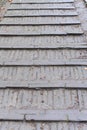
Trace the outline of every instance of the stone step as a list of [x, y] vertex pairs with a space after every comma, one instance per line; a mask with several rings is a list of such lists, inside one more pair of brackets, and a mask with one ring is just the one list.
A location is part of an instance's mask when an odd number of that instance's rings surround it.
[[4, 36], [0, 36], [0, 48], [3, 49], [13, 49], [11, 48], [18, 49], [60, 49], [63, 48], [61, 49], [65, 48], [63, 49], [69, 48], [73, 48], [71, 49], [75, 48], [79, 49], [80, 48], [87, 49], [87, 43], [83, 40], [85, 39], [83, 35], [78, 35], [80, 36], [76, 35], [69, 35], [65, 36], [61, 35], [63, 36], [38, 36], [34, 37], [24, 36], [20, 37], [22, 36], [10, 36], [12, 37]]
[[[86, 41], [84, 38], [84, 33], [80, 25], [80, 21], [75, 17], [79, 14], [70, 12], [75, 12], [74, 0], [21, 0], [14, 0], [10, 7], [6, 16], [4, 20], [0, 24], [0, 87], [0, 130], [37, 130], [86, 130], [87, 126], [85, 122], [87, 122], [87, 59], [87, 46]], [[13, 10], [12, 14], [9, 13]], [[55, 17], [49, 17], [53, 15]], [[67, 16], [67, 11], [69, 12]]]
[[20, 109], [35, 110], [33, 109], [42, 110], [53, 110], [71, 110], [71, 109], [73, 110], [78, 109], [83, 110], [87, 110], [87, 89], [84, 90], [84, 88], [78, 89], [80, 88], [74, 88], [70, 89], [62, 88], [63, 89], [59, 88], [53, 89], [55, 88], [45, 89], [28, 89], [11, 88], [7, 89], [0, 89], [0, 109], [9, 109], [9, 111], [11, 107], [11, 109], [15, 109], [22, 110]]
[[[41, 110], [41, 111], [45, 109], [46, 110], [68, 110], [66, 109], [70, 110], [73, 109], [71, 110], [79, 109], [83, 108], [82, 105], [83, 105], [82, 100], [84, 101], [84, 105], [84, 109], [87, 109], [87, 101], [86, 103], [87, 95], [87, 90], [84, 94], [84, 90], [72, 89], [42, 89], [38, 90], [32, 89], [20, 89], [22, 88], [18, 89], [11, 88], [7, 89], [0, 89], [0, 109], [9, 109], [9, 111], [11, 107], [11, 109], [15, 109], [22, 110], [20, 109], [35, 110]], [[80, 107], [79, 105], [80, 102]], [[86, 99], [85, 97], [86, 95]]]
[[18, 120], [20, 121], [26, 119], [24, 120], [31, 121], [50, 121], [48, 122], [53, 121], [61, 121], [59, 120], [63, 121], [67, 121], [65, 122], [72, 121], [78, 122], [81, 121], [87, 121], [87, 117], [86, 114], [87, 116], [87, 111], [83, 110], [85, 111], [73, 110], [59, 110], [61, 111], [57, 110], [42, 110], [44, 111], [36, 110], [19, 110], [21, 111], [16, 110], [10, 111], [12, 110], [0, 110], [0, 120], [11, 120], [15, 121], [15, 120], [19, 121]]
[[34, 0], [21, 0], [23, 1], [19, 0], [15, 0], [11, 3], [52, 3], [50, 2], [55, 3], [55, 2], [60, 3], [71, 3], [75, 1], [73, 0], [36, 0], [38, 1]]
[[20, 50], [16, 49], [18, 50], [0, 50], [0, 65], [3, 66], [17, 65], [22, 66], [30, 66], [34, 65], [38, 66], [42, 65], [41, 66], [49, 65], [47, 66], [53, 65], [57, 66], [64, 65], [71, 65], [69, 66], [75, 65], [79, 65], [77, 66], [83, 65], [87, 65], [87, 49], [74, 49], [76, 50], [72, 49], [47, 49], [43, 50], [39, 49], [33, 50], [34, 49], [30, 50]]
[[72, 110], [74, 111], [70, 110], [71, 111], [67, 110], [63, 111], [64, 110], [57, 111], [59, 110], [48, 110], [44, 112], [40, 112], [42, 113], [40, 114], [39, 115], [40, 111], [35, 113], [34, 115], [32, 114], [33, 115], [29, 114], [28, 116], [28, 113], [25, 117], [25, 118], [28, 122], [30, 120], [41, 121], [45, 121], [43, 120], [48, 121], [61, 121], [59, 120], [64, 121], [78, 121], [76, 122], [83, 121], [87, 121], [87, 117], [86, 114], [87, 116], [87, 111], [82, 111], [74, 110], [76, 111]]
[[23, 25], [27, 26], [28, 25], [38, 25], [36, 26], [45, 25], [76, 25], [80, 24], [80, 22], [77, 17], [56, 17], [52, 16], [54, 17], [21, 17], [23, 18], [19, 17], [8, 18], [4, 18], [2, 22], [0, 22], [0, 25], [4, 25], [2, 26], [8, 25], [12, 25], [10, 26], [14, 25], [18, 26]]
[[18, 88], [22, 87], [27, 88], [63, 88], [61, 87], [66, 88], [87, 88], [87, 66], [33, 66], [29, 67], [29, 66], [26, 67], [16, 66], [3, 67], [5, 66], [1, 67], [0, 68], [0, 88], [6, 88], [11, 87], [15, 88], [19, 87]]
[[51, 26], [53, 25], [43, 26], [45, 25], [39, 26], [24, 26], [20, 25], [22, 26], [1, 26], [0, 29], [0, 36], [56, 36], [61, 35], [59, 36], [66, 35], [82, 35], [83, 33], [83, 31], [80, 25], [76, 25], [70, 26], [71, 25], [62, 26], [64, 25], [59, 26], [55, 25]]
[[59, 10], [54, 10], [48, 9], [50, 10], [12, 10], [14, 11], [8, 10], [4, 17], [13, 17], [11, 18], [16, 17], [45, 17], [52, 16], [57, 17], [55, 16], [60, 17], [67, 17], [78, 16], [78, 13], [74, 10], [69, 10], [71, 11], [67, 10], [61, 10], [63, 9]]
[[58, 130], [62, 130], [60, 129], [65, 130], [75, 130], [73, 129], [78, 130], [79, 130], [80, 127], [81, 129], [82, 130], [86, 130], [87, 126], [87, 123], [83, 122], [84, 123], [81, 123], [77, 122], [79, 123], [73, 122], [22, 122], [18, 121], [20, 122], [10, 121], [1, 121], [0, 124], [0, 129], [3, 130], [4, 128], [4, 130], [12, 128], [10, 129], [15, 130], [25, 130], [23, 129], [30, 130], [43, 130], [41, 129], [48, 130], [55, 130], [53, 129]]
[[82, 66], [87, 66], [87, 59], [86, 58], [84, 59], [74, 59], [66, 60], [64, 59], [60, 60], [62, 59], [55, 60], [57, 59], [53, 60], [50, 61], [50, 59], [48, 60], [29, 60], [29, 58], [27, 62], [24, 58], [24, 60], [16, 61], [14, 60], [10, 61], [10, 60], [2, 62], [4, 61], [2, 60], [0, 60], [0, 66], [63, 66], [61, 65], [66, 66], [76, 66], [76, 65], [80, 66], [84, 65]]
[[65, 3], [58, 4], [60, 3], [53, 4], [55, 3], [51, 4], [25, 4], [27, 3], [23, 4], [22, 3], [18, 4], [11, 4], [8, 9], [9, 10], [50, 10], [48, 9], [53, 10], [60, 10], [58, 9], [62, 10], [60, 9], [65, 10], [74, 10], [75, 8], [75, 6], [73, 4], [69, 3], [67, 3], [63, 4]]
[[[69, 89], [73, 88], [78, 89], [83, 89], [81, 88], [86, 89], [87, 89], [87, 77], [86, 80], [80, 80], [82, 79], [78, 80], [77, 79], [75, 80], [76, 79], [72, 80], [71, 79], [69, 80], [63, 80], [62, 78], [62, 80], [52, 81], [52, 82], [48, 80], [47, 82], [41, 81], [35, 82], [31, 81], [33, 82], [27, 81], [21, 81], [23, 80], [19, 81], [20, 80], [13, 81], [15, 80], [9, 81], [4, 80], [6, 81], [1, 81], [0, 79], [0, 88], [2, 89], [13, 88], [17, 88], [32, 89], [53, 89], [58, 88], [56, 89], [60, 88], [64, 88], [68, 89], [71, 88]], [[84, 67], [85, 70], [87, 70], [87, 66], [86, 68]], [[53, 79], [55, 80], [55, 78]]]

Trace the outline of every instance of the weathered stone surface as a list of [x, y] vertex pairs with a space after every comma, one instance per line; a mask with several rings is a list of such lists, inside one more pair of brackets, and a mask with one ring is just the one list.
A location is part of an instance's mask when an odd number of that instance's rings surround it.
[[10, 49], [19, 50], [17, 49], [22, 50], [26, 50], [24, 49], [31, 50], [29, 49], [33, 50], [31, 49], [35, 50], [36, 48], [36, 50], [40, 49], [44, 50], [45, 49], [53, 49], [51, 50], [58, 49], [86, 49], [87, 46], [86, 43], [78, 43], [80, 44], [76, 43], [61, 43], [61, 46], [59, 43], [57, 44], [52, 45], [51, 43], [50, 46], [48, 42], [48, 45], [44, 46], [46, 45], [42, 43], [43, 44], [36, 44], [36, 46], [32, 44], [26, 43], [27, 44], [20, 43], [22, 44], [19, 43], [18, 45], [18, 43], [14, 45], [15, 44], [10, 44], [10, 39], [9, 42], [8, 40], [6, 45], [6, 42], [3, 44], [1, 42], [0, 47], [2, 49], [7, 49], [5, 50]]
[[75, 1], [73, 0], [36, 0], [38, 1], [34, 0], [21, 0], [23, 1], [18, 0], [14, 0], [13, 3], [50, 3], [51, 2], [56, 3], [54, 2], [61, 3], [70, 3]]
[[[11, 130], [25, 130], [23, 129], [30, 130], [36, 130], [36, 129], [39, 130], [40, 129], [41, 130], [39, 126], [38, 129], [37, 128], [38, 124], [40, 124], [42, 127], [42, 123], [24, 123], [19, 121], [20, 122], [14, 121], [15, 122], [9, 121], [1, 121], [0, 124], [0, 129], [3, 130], [8, 130], [6, 129]], [[44, 125], [43, 128], [46, 128]], [[48, 125], [49, 127], [49, 124]], [[67, 125], [68, 125], [68, 124], [67, 123]]]
[[9, 26], [14, 25], [18, 26], [19, 24], [19, 26], [23, 25], [27, 26], [28, 25], [38, 25], [36, 26], [45, 25], [79, 25], [80, 23], [80, 22], [77, 17], [56, 17], [52, 16], [54, 17], [50, 16], [52, 17], [27, 17], [29, 18], [25, 17], [24, 18], [22, 17], [23, 18], [19, 17], [9, 18], [4, 18], [4, 19], [1, 23], [0, 21], [0, 25], [6, 26], [4, 25], [11, 25]]
[[3, 130], [4, 129], [5, 130], [9, 129], [8, 130], [10, 129], [15, 130], [25, 130], [23, 129], [30, 130], [43, 130], [41, 129], [47, 130], [51, 130], [49, 129], [54, 130], [54, 129], [57, 130], [62, 130], [60, 129], [65, 130], [79, 130], [81, 127], [81, 130], [86, 130], [87, 126], [87, 123], [82, 123], [68, 122], [69, 123], [65, 122], [32, 122], [34, 123], [30, 122], [32, 123], [26, 122], [28, 123], [24, 122], [10, 122], [4, 121], [6, 122], [1, 121], [3, 122], [0, 122], [0, 129]]
[[79, 35], [83, 34], [83, 32], [80, 26], [81, 25], [77, 25], [69, 26], [70, 25], [62, 26], [64, 25], [58, 26], [55, 25], [51, 26], [53, 25], [43, 26], [45, 25], [41, 26], [24, 26], [20, 25], [22, 26], [1, 26], [0, 29], [0, 36], [42, 36], [40, 35], [44, 36], [48, 36], [52, 35], [50, 36], [61, 35], [68, 35], [66, 34], [73, 35]]
[[50, 121], [48, 122], [53, 121], [67, 121], [65, 122], [72, 121], [78, 121], [76, 122], [81, 121], [87, 121], [87, 117], [86, 114], [87, 116], [87, 111], [83, 110], [85, 111], [73, 110], [74, 111], [70, 110], [42, 110], [44, 111], [36, 110], [7, 110], [7, 111], [3, 109], [4, 110], [0, 110], [0, 120], [7, 120], [8, 117], [8, 120], [24, 120], [23, 116], [24, 118], [25, 116], [25, 120], [30, 121]]
[[6, 48], [23, 48], [21, 49], [26, 48], [26, 49], [29, 48], [39, 48], [37, 49], [42, 48], [62, 48], [60, 47], [65, 48], [69, 47], [72, 48], [80, 48], [78, 47], [82, 48], [80, 47], [85, 48], [87, 48], [87, 45], [85, 37], [82, 35], [69, 35], [63, 36], [64, 35], [60, 36], [38, 36], [34, 37], [24, 36], [20, 37], [22, 36], [16, 36], [18, 37], [14, 36], [9, 37], [7, 36], [8, 37], [4, 36], [0, 36], [0, 47], [3, 48], [1, 47]]
[[78, 88], [82, 88], [80, 87], [86, 88], [87, 86], [87, 73], [86, 66], [81, 67], [75, 66], [67, 67], [63, 66], [57, 67], [59, 66], [48, 66], [44, 67], [40, 66], [36, 67], [24, 67], [16, 66], [14, 67], [1, 67], [0, 70], [0, 76], [1, 82], [0, 86], [1, 88], [10, 87], [16, 87], [33, 88], [47, 88], [54, 87], [52, 88], [59, 87], [63, 87], [74, 88], [72, 87]]
[[[79, 14], [78, 16], [82, 24], [81, 25], [83, 28], [85, 35], [86, 38], [87, 36], [87, 6], [86, 8], [87, 4], [85, 4], [84, 0], [78, 0], [80, 1], [76, 0], [75, 3], [75, 5]], [[86, 40], [87, 42], [87, 39]]]
[[[2, 121], [0, 130], [17, 130], [23, 129], [30, 130], [55, 130], [79, 130], [81, 127], [81, 130], [86, 130], [87, 126], [82, 126], [76, 122], [87, 122], [87, 105], [86, 101], [87, 93], [87, 68], [86, 51], [87, 47], [85, 35], [80, 23], [74, 2], [74, 0], [29, 0], [21, 0], [23, 1], [14, 0], [10, 7], [8, 12], [4, 20], [0, 24], [0, 119], [5, 121], [11, 120], [4, 125]], [[48, 122], [42, 127], [42, 121]], [[21, 124], [14, 121], [21, 121], [25, 123]], [[74, 124], [70, 125], [69, 120]], [[51, 121], [52, 124], [47, 123]], [[66, 121], [68, 123], [62, 123]], [[12, 124], [9, 125], [10, 121]], [[28, 124], [31, 120], [32, 122]], [[77, 123], [79, 126], [77, 128]]]
[[18, 50], [0, 50], [0, 65], [15, 65], [26, 66], [31, 65], [29, 66], [35, 65], [39, 66], [40, 65], [44, 66], [45, 65], [73, 65], [87, 65], [87, 50], [85, 49], [79, 49], [81, 50], [75, 49], [76, 50], [72, 49], [52, 49], [46, 50], [48, 49], [43, 50], [39, 49], [28, 50], [24, 49], [26, 50], [22, 50], [16, 49]]
[[86, 109], [87, 111], [87, 94], [86, 96], [87, 92], [86, 90], [80, 91], [79, 89], [78, 93], [79, 97], [79, 103], [80, 109]]
[[[79, 109], [79, 103], [77, 90], [73, 89], [53, 89], [55, 90], [51, 89], [45, 90], [46, 89], [40, 90], [32, 90], [34, 89], [30, 90], [29, 89], [27, 90], [19, 88], [21, 89], [10, 89], [12, 88], [8, 89], [4, 90], [5, 89], [0, 90], [0, 109], [17, 109], [22, 110], [26, 109], [28, 110], [32, 109], [32, 110], [34, 109], [43, 111], [41, 110], [45, 109], [48, 110], [48, 109], [53, 110], [51, 109], [56, 110], [62, 110], [60, 109], [65, 110], [70, 109], [74, 110], [75, 109]], [[79, 91], [81, 92], [80, 89]], [[87, 92], [86, 95], [87, 97]]]
[[87, 80], [57, 80], [55, 83], [51, 81], [48, 82], [44, 81], [43, 82], [41, 81], [36, 82], [38, 81], [35, 82], [31, 81], [21, 81], [15, 80], [17, 81], [0, 81], [1, 85], [0, 83], [0, 88], [5, 88], [3, 89], [8, 88], [23, 88], [28, 89], [26, 88], [30, 89], [34, 88], [32, 89], [45, 89], [49, 88], [47, 89], [55, 88], [53, 89], [58, 88], [64, 88], [68, 89], [68, 88], [83, 89], [81, 88], [86, 89], [87, 89]]
[[64, 66], [41, 66], [37, 67], [31, 66], [33, 67], [28, 67], [24, 66], [26, 67], [15, 66], [12, 66], [8, 67], [0, 67], [0, 79], [3, 80], [8, 80], [12, 81], [10, 80], [15, 81], [15, 80], [22, 81], [34, 81], [32, 82], [37, 81], [43, 81], [41, 82], [48, 81], [53, 81], [54, 83], [58, 81], [58, 79], [61, 80], [61, 79], [64, 80], [71, 80], [69, 79], [74, 80], [72, 79], [77, 80], [83, 79], [86, 80], [87, 78], [87, 73], [86, 66], [78, 67], [80, 66], [69, 66], [71, 67], [67, 66], [66, 67]]
[[50, 10], [12, 10], [14, 11], [8, 10], [7, 13], [6, 12], [5, 17], [8, 17], [6, 18], [10, 17], [14, 18], [12, 17], [19, 17], [17, 16], [22, 17], [32, 17], [30, 16], [35, 17], [33, 16], [42, 17], [40, 16], [44, 17], [48, 16], [46, 17], [51, 16], [57, 17], [56, 16], [60, 17], [64, 17], [62, 16], [67, 17], [78, 16], [78, 13], [74, 10], [61, 10], [63, 9], [59, 10], [54, 10], [48, 9]]
[[12, 120], [10, 121], [14, 120], [18, 120], [16, 121], [20, 120], [20, 121], [24, 120], [24, 115], [17, 113], [17, 111], [15, 112], [13, 112], [9, 110], [0, 110], [0, 120]]
[[59, 3], [53, 4], [55, 3], [49, 4], [28, 4], [24, 3], [26, 4], [11, 4], [11, 5], [8, 10], [14, 10], [12, 11], [17, 10], [50, 10], [48, 9], [55, 10], [61, 9], [64, 10], [68, 10], [66, 9], [71, 10], [75, 9], [74, 5], [70, 3], [67, 3], [63, 4], [65, 3], [61, 4], [57, 4]]
[[79, 111], [75, 110], [71, 111], [72, 110], [65, 111], [59, 110], [61, 111], [53, 110], [55, 111], [49, 110], [45, 111], [39, 112], [38, 113], [30, 115], [26, 115], [25, 119], [26, 117], [26, 120], [43, 121], [45, 120], [46, 121], [87, 121], [87, 111]]

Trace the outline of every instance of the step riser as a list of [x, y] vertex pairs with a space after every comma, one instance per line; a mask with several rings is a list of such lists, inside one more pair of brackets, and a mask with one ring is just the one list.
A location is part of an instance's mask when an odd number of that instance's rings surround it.
[[62, 50], [64, 49], [60, 50], [57, 49], [53, 50], [1, 50], [0, 53], [0, 65], [4, 66], [7, 65], [13, 65], [28, 66], [28, 65], [30, 66], [35, 65], [39, 66], [40, 65], [44, 66], [45, 65], [49, 65], [47, 66], [53, 65], [57, 66], [58, 65], [79, 65], [77, 66], [83, 65], [87, 65], [87, 50], [68, 50], [70, 49]]
[[5, 17], [19, 17], [17, 16], [22, 17], [42, 17], [40, 16], [45, 17], [49, 17], [47, 16], [51, 17], [49, 16], [53, 17], [51, 16], [56, 17], [56, 16], [59, 17], [69, 17], [76, 16], [79, 14], [77, 12], [72, 10], [73, 11], [64, 10], [66, 11], [60, 10], [26, 10], [20, 11], [21, 10], [16, 11], [18, 10], [11, 11], [9, 9], [5, 15]]
[[87, 82], [86, 84], [87, 76], [87, 67], [85, 66], [81, 67], [75, 66], [68, 67], [62, 66], [48, 66], [42, 67], [44, 66], [34, 67], [35, 66], [29, 67], [23, 67], [17, 66], [13, 67], [9, 66], [11, 67], [0, 67], [0, 77], [1, 81], [0, 87], [4, 88], [7, 87], [16, 87], [21, 88], [19, 87], [30, 88], [48, 88], [52, 87], [53, 88], [57, 87], [74, 88], [87, 88]]
[[75, 9], [74, 5], [72, 4], [11, 4], [11, 6], [7, 9], [10, 10], [29, 10], [27, 9], [32, 10], [50, 10], [48, 9], [57, 10], [59, 9], [64, 10], [68, 10], [66, 9], [71, 10]]
[[54, 2], [61, 3], [71, 3], [75, 1], [73, 0], [36, 0], [38, 1], [34, 0], [21, 0], [23, 1], [17, 0], [15, 0], [11, 3], [52, 3], [50, 2], [56, 3]]
[[55, 25], [53, 26], [58, 25], [79, 25], [80, 23], [80, 21], [76, 18], [78, 17], [69, 17], [71, 18], [64, 17], [66, 18], [62, 17], [34, 17], [36, 18], [32, 17], [28, 17], [30, 18], [24, 17], [26, 18], [22, 18], [18, 17], [20, 18], [16, 17], [17, 18], [13, 17], [15, 18], [4, 18], [4, 19], [1, 23], [0, 21], [0, 25], [6, 26], [6, 25], [10, 26], [8, 25], [13, 26], [11, 25], [19, 26], [23, 26], [21, 25], [25, 26], [30, 25], [37, 25], [38, 26], [43, 25], [41, 26], [46, 25]]
[[3, 130], [5, 128], [10, 129], [8, 128], [13, 128], [13, 130], [25, 130], [23, 129], [30, 130], [41, 130], [42, 129], [47, 130], [51, 130], [49, 129], [54, 130], [54, 129], [57, 130], [62, 130], [60, 129], [65, 130], [70, 130], [68, 129], [75, 130], [73, 129], [78, 130], [80, 128], [83, 130], [85, 130], [87, 128], [87, 124], [85, 123], [81, 123], [77, 122], [79, 123], [71, 122], [62, 122], [64, 123], [60, 122], [49, 122], [51, 123], [47, 122], [40, 122], [42, 121], [38, 122], [25, 122], [27, 123], [23, 122], [15, 122], [9, 121], [11, 122], [7, 121], [5, 122], [3, 121], [0, 122], [1, 125], [0, 126], [1, 130]]
[[[55, 90], [51, 89], [46, 90], [42, 89], [44, 90], [24, 89], [26, 90], [22, 89], [23, 90], [19, 89], [13, 89], [9, 88], [11, 89], [0, 89], [0, 109], [3, 108], [1, 109], [7, 108], [5, 109], [10, 109], [10, 104], [12, 108], [13, 109], [17, 109], [21, 110], [21, 108], [25, 108], [25, 106], [27, 110], [35, 109], [40, 110], [38, 109], [45, 110], [43, 109], [58, 110], [66, 110], [67, 108], [72, 109], [70, 108], [75, 109], [80, 109], [79, 105], [78, 104], [78, 90], [72, 89], [74, 90], [70, 89], [69, 90], [65, 89], [53, 89]], [[87, 93], [85, 93], [83, 96], [83, 98], [79, 96], [79, 98], [83, 99], [85, 101], [86, 101], [85, 98], [85, 94], [87, 95]], [[83, 93], [84, 91], [79, 90], [80, 93]], [[84, 105], [86, 105], [86, 102], [84, 102]], [[22, 100], [21, 102], [21, 98], [22, 96]], [[85, 108], [87, 109], [87, 105]], [[81, 103], [82, 105], [82, 102]]]
[[18, 120], [20, 121], [26, 119], [24, 120], [31, 121], [78, 121], [76, 122], [83, 121], [87, 121], [87, 117], [86, 114], [87, 116], [87, 111], [83, 111], [75, 110], [72, 111], [71, 109], [71, 111], [67, 110], [63, 111], [63, 110], [58, 111], [54, 110], [47, 110], [41, 111], [43, 112], [36, 110], [38, 111], [29, 110], [31, 111], [25, 111], [27, 110], [23, 111], [19, 111], [15, 110], [16, 111], [11, 111], [7, 110], [9, 111], [2, 110], [2, 113], [0, 115], [0, 120], [7, 120], [5, 119], [14, 120]]
[[[81, 125], [87, 122], [87, 45], [85, 36], [79, 20], [75, 5], [76, 0], [14, 0], [10, 7], [9, 6], [8, 12], [5, 16], [4, 20], [0, 24], [0, 122], [0, 130], [8, 130], [6, 129], [15, 130], [66, 130], [75, 130], [77, 129], [86, 130], [87, 126]], [[5, 125], [2, 124], [4, 120]], [[45, 125], [41, 124], [45, 122]], [[79, 126], [76, 125], [79, 123]]]
[[[31, 89], [17, 89], [11, 88], [9, 89], [0, 89], [0, 109], [3, 108], [1, 109], [7, 108], [5, 109], [10, 109], [10, 104], [12, 109], [17, 109], [21, 110], [21, 108], [25, 108], [29, 110], [32, 109], [38, 109], [36, 110], [42, 109], [59, 110], [67, 110], [74, 109], [72, 110], [78, 109], [82, 109], [86, 110], [87, 108], [87, 92], [86, 90], [78, 89], [64, 89], [66, 88], [62, 89], [59, 88], [55, 89], [43, 89], [39, 90]], [[22, 96], [22, 100], [21, 102], [21, 98]]]
[[63, 25], [59, 26], [52, 26], [48, 25], [50, 26], [1, 26], [0, 29], [0, 36], [5, 36], [5, 35], [10, 36], [14, 35], [12, 36], [52, 36], [65, 35], [69, 35], [67, 34], [72, 35], [72, 34], [75, 35], [79, 35], [83, 34], [83, 32], [80, 26], [81, 25], [77, 25], [69, 26], [70, 25], [62, 26]]
[[73, 48], [71, 49], [75, 48], [80, 49], [78, 48], [82, 49], [81, 48], [87, 49], [87, 43], [84, 41], [86, 41], [84, 36], [82, 35], [69, 35], [65, 36], [61, 35], [63, 36], [34, 36], [36, 37], [32, 36], [33, 37], [25, 36], [16, 36], [18, 37], [14, 36], [9, 37], [11, 36], [8, 37], [8, 36], [3, 37], [5, 36], [0, 36], [0, 48], [3, 49], [23, 49], [21, 50], [26, 49], [58, 49], [65, 48], [63, 49], [69, 48]]

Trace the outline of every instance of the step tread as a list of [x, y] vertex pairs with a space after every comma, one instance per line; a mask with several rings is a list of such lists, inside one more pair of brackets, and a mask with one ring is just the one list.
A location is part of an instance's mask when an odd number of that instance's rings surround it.
[[21, 111], [16, 110], [10, 111], [12, 110], [8, 111], [10, 110], [0, 110], [0, 120], [24, 120], [24, 114], [25, 116], [25, 120], [29, 121], [33, 121], [31, 120], [36, 121], [61, 121], [59, 120], [64, 121], [78, 121], [76, 122], [83, 121], [87, 121], [87, 117], [86, 114], [87, 116], [87, 111], [83, 111], [75, 110], [71, 111], [73, 110], [59, 110], [61, 111], [55, 110], [45, 110], [41, 111], [37, 110], [29, 110], [31, 111], [27, 110], [19, 110]]
[[10, 121], [11, 122], [7, 121], [7, 122], [2, 121], [0, 122], [1, 128], [1, 130], [5, 129], [6, 127], [7, 129], [12, 128], [14, 130], [25, 130], [23, 129], [30, 130], [35, 130], [33, 129], [38, 130], [44, 129], [51, 130], [49, 129], [54, 130], [54, 129], [57, 130], [59, 129], [62, 130], [60, 129], [64, 130], [68, 130], [69, 129], [74, 130], [74, 129], [78, 130], [80, 128], [83, 130], [85, 130], [87, 127], [87, 123], [85, 122], [81, 123], [77, 122], [79, 123], [71, 122], [32, 122], [34, 123], [30, 122], [19, 122], [21, 121], [17, 122], [18, 121], [14, 122]]
[[80, 25], [76, 25], [70, 26], [68, 25], [64, 26], [60, 25], [62, 26], [58, 26], [54, 25], [56, 26], [49, 25], [45, 26], [43, 25], [41, 26], [1, 26], [0, 29], [0, 36], [6, 36], [4, 35], [10, 36], [8, 35], [13, 36], [42, 36], [49, 35], [47, 36], [53, 35], [51, 36], [60, 35], [69, 35], [67, 34], [71, 35], [73, 34], [75, 35], [79, 35], [83, 34], [83, 31]]
[[87, 70], [86, 66], [54, 66], [34, 66], [28, 67], [30, 66], [25, 67], [17, 66], [9, 66], [3, 67], [5, 66], [1, 67], [0, 68], [0, 80], [1, 78], [0, 84], [1, 82], [0, 87], [5, 87], [3, 88], [10, 87], [20, 87], [29, 88], [36, 87], [38, 88], [43, 87], [41, 88], [47, 87], [45, 88], [50, 87], [48, 88], [53, 87], [70, 87], [83, 88], [87, 87]]
[[23, 25], [27, 26], [28, 25], [37, 25], [38, 26], [43, 25], [41, 26], [46, 25], [77, 25], [81, 24], [78, 18], [76, 17], [64, 17], [66, 18], [62, 17], [56, 17], [52, 16], [54, 17], [21, 17], [23, 18], [19, 17], [9, 18], [4, 18], [2, 22], [0, 22], [0, 25], [6, 26], [4, 25], [10, 25], [10, 26], [14, 25], [18, 26]]
[[11, 4], [11, 6], [9, 6], [8, 10], [14, 10], [12, 11], [17, 10], [33, 10], [31, 11], [36, 10], [56, 10], [60, 9], [65, 10], [71, 10], [75, 9], [75, 6], [74, 5], [70, 3], [61, 4], [55, 3], [57, 4], [51, 3], [53, 4], [25, 4], [27, 3], [23, 4], [19, 5], [21, 4]]
[[18, 0], [14, 0], [13, 3], [48, 3], [52, 2], [55, 3], [53, 2], [62, 3], [71, 3], [75, 1], [73, 0], [36, 0], [38, 1], [34, 0], [21, 0], [23, 1]]
[[[40, 89], [36, 90], [37, 89], [25, 89], [21, 88], [17, 89], [16, 87], [16, 89], [12, 88], [9, 88], [5, 89], [1, 89], [0, 92], [0, 109], [10, 109], [10, 105], [12, 109], [17, 109], [22, 110], [20, 109], [26, 108], [28, 110], [34, 109], [41, 110], [45, 110], [43, 109], [49, 110], [47, 109], [54, 110], [65, 110], [69, 109], [67, 110], [73, 109], [71, 110], [79, 109], [84, 108], [82, 109], [87, 109], [86, 100], [87, 98], [85, 100], [85, 94], [86, 96], [87, 97], [87, 92], [83, 91], [85, 90], [71, 89], [64, 89], [66, 88], [59, 89], [61, 88], [54, 89], [50, 88], [52, 89], [42, 89], [44, 90]], [[84, 107], [82, 107], [82, 100], [84, 101]], [[81, 101], [79, 100], [78, 99], [78, 98], [81, 99]], [[22, 96], [22, 101], [21, 99]], [[80, 107], [79, 105], [80, 102]]]
[[53, 17], [57, 16], [60, 17], [66, 16], [65, 17], [77, 16], [79, 14], [74, 10], [69, 10], [71, 11], [65, 10], [60, 9], [62, 10], [52, 10], [48, 9], [50, 10], [12, 10], [14, 11], [8, 10], [7, 13], [6, 12], [5, 17], [33, 17], [38, 16], [36, 17], [44, 16], [42, 17], [55, 16]]
[[87, 49], [61, 49], [63, 50], [57, 49], [45, 49], [43, 50], [39, 49], [35, 50], [37, 49], [28, 50], [24, 49], [26, 50], [18, 50], [20, 49], [15, 50], [11, 49], [13, 50], [0, 50], [0, 65], [4, 66], [9, 65], [7, 66], [12, 65], [29, 66], [27, 65], [31, 66], [35, 65], [39, 66], [42, 65], [40, 66], [49, 65], [47, 66], [54, 65], [79, 65], [77, 66], [82, 65], [87, 65]]

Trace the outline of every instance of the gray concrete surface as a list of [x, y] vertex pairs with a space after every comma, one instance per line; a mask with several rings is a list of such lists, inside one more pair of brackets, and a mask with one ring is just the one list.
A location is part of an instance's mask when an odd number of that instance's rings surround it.
[[87, 9], [85, 5], [84, 1], [80, 0], [25, 0], [14, 0], [12, 4], [10, 5], [6, 14], [4, 18], [0, 23], [0, 130], [38, 130], [87, 130], [87, 13]]

